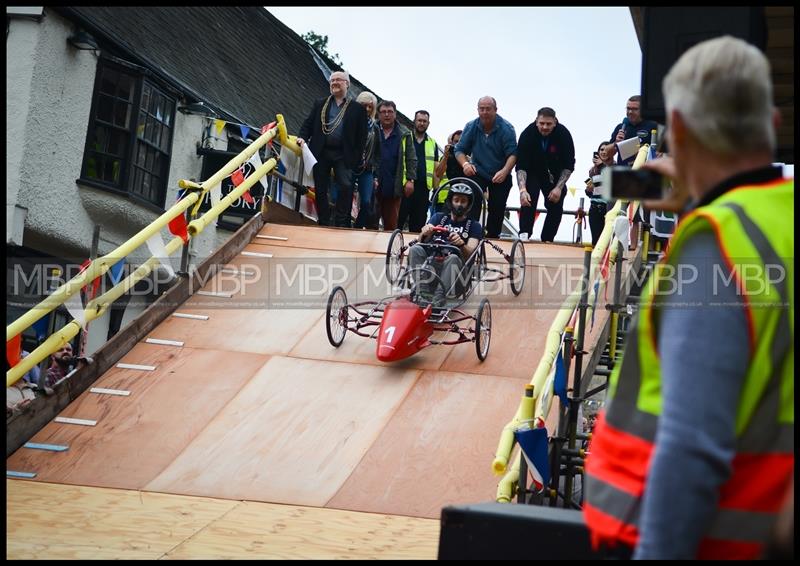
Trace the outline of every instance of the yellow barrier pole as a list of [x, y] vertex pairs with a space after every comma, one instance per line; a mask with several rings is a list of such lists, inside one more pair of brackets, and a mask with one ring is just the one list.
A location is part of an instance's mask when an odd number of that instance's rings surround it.
[[[12, 385], [33, 367], [74, 337], [82, 329], [77, 321], [73, 320], [52, 335], [15, 366], [7, 372], [7, 386]], [[155, 268], [161, 264], [160, 258], [151, 257], [127, 277], [105, 293], [89, 302], [84, 311], [86, 324], [101, 317], [112, 303], [150, 273]], [[169, 256], [183, 245], [183, 240], [179, 237], [174, 237], [165, 247]]]
[[282, 146], [286, 147], [292, 151], [297, 155], [301, 155], [302, 151], [296, 140], [296, 136], [292, 136], [288, 135], [283, 115], [281, 114], [276, 114], [277, 121], [277, 125], [279, 140]]
[[231, 203], [240, 197], [265, 175], [277, 165], [277, 159], [271, 158], [264, 163], [241, 184], [230, 192], [215, 205], [201, 216], [189, 223], [187, 229], [190, 236], [194, 237], [199, 233], [211, 222], [227, 209]]
[[[514, 431], [524, 422], [528, 422], [532, 423], [534, 415], [534, 402], [535, 398], [533, 393], [537, 389], [532, 385], [529, 384], [525, 386], [526, 392], [523, 396], [518, 407], [517, 411], [511, 421], [506, 425], [501, 433], [501, 437], [495, 457], [492, 464], [492, 470], [497, 475], [503, 474], [506, 470], [511, 451], [514, 444]], [[530, 396], [526, 395], [529, 389], [533, 390]]]
[[520, 465], [520, 454], [518, 450], [515, 461], [511, 466], [508, 471], [498, 484], [498, 488], [496, 494], [496, 502], [501, 503], [510, 503], [514, 495], [515, 487], [519, 483]]
[[152, 223], [143, 229], [126, 242], [110, 253], [93, 261], [86, 270], [76, 276], [61, 286], [48, 297], [12, 323], [7, 326], [7, 341], [19, 334], [63, 303], [88, 283], [105, 274], [109, 268], [128, 255], [167, 225], [177, 214], [182, 213], [199, 199], [197, 194], [191, 194], [174, 205]]

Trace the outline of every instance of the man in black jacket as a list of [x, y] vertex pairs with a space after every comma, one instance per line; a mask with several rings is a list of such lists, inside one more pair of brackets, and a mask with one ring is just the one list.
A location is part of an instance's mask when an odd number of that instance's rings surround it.
[[521, 134], [518, 144], [517, 179], [520, 192], [520, 233], [532, 234], [539, 192], [541, 190], [547, 212], [541, 235], [541, 241], [553, 241], [558, 230], [562, 215], [567, 182], [575, 166], [575, 154], [572, 136], [566, 127], [558, 123], [555, 112], [552, 108], [544, 107], [538, 111], [536, 121], [528, 126]]
[[330, 217], [328, 194], [330, 183], [330, 172], [332, 168], [339, 187], [335, 213], [335, 226], [351, 227], [352, 219], [351, 215], [353, 191], [353, 170], [360, 164], [367, 136], [367, 117], [364, 108], [347, 95], [349, 84], [349, 75], [341, 70], [330, 74], [330, 89], [331, 95], [316, 102], [301, 128], [297, 143], [301, 145], [307, 142], [311, 151], [317, 160], [314, 170], [317, 212], [320, 225], [329, 225]]

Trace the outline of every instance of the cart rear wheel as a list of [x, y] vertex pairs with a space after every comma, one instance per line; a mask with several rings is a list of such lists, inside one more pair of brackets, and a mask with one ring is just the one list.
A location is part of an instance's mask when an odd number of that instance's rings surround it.
[[342, 343], [345, 337], [347, 330], [347, 316], [348, 306], [346, 294], [344, 290], [341, 286], [336, 286], [329, 296], [326, 311], [326, 331], [330, 344], [338, 348]]

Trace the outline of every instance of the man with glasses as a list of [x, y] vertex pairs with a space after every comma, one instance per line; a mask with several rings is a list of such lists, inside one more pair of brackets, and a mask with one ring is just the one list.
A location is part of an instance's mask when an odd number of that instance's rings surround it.
[[[613, 155], [617, 152], [616, 144], [634, 137], [638, 137], [640, 145], [651, 143], [651, 130], [657, 130], [658, 125], [655, 121], [649, 120], [643, 120], [641, 114], [641, 95], [634, 95], [629, 98], [626, 105], [626, 116], [621, 123], [616, 126], [609, 139], [612, 143], [608, 150]], [[618, 157], [618, 164], [628, 166], [632, 166], [637, 154], [628, 157], [624, 160]]]
[[413, 194], [417, 173], [417, 157], [414, 146], [412, 133], [396, 119], [396, 104], [389, 100], [382, 100], [378, 106], [378, 111], [380, 127], [378, 148], [379, 156], [377, 197], [384, 230], [393, 230], [397, 228], [402, 197], [409, 197]]
[[330, 213], [328, 195], [332, 170], [339, 187], [339, 192], [336, 202], [335, 225], [349, 228], [352, 224], [353, 170], [360, 164], [367, 137], [367, 118], [365, 108], [348, 97], [349, 75], [341, 70], [330, 74], [330, 96], [317, 101], [300, 129], [297, 143], [301, 146], [307, 142], [311, 151], [317, 160], [314, 170], [314, 175], [316, 194], [316, 203], [319, 225], [326, 226], [330, 224]]

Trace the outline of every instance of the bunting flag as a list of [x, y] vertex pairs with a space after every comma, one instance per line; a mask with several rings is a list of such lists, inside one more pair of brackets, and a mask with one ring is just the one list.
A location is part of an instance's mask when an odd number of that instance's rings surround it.
[[[259, 153], [255, 152], [253, 156], [249, 159], [247, 163], [249, 163], [254, 167], [253, 172], [257, 171], [263, 164], [260, 157]], [[269, 189], [268, 188], [267, 180], [265, 175], [260, 178], [259, 181], [265, 190]]]
[[[189, 241], [188, 228], [186, 217], [184, 212], [179, 212], [173, 219], [169, 221], [168, 226], [170, 233], [181, 238], [186, 245]], [[178, 190], [177, 203], [184, 197], [184, 190]]]
[[[274, 121], [261, 127], [261, 132], [262, 134], [268, 131], [276, 126], [277, 123], [278, 122]], [[268, 142], [268, 145], [271, 149], [274, 139], [274, 138]]]
[[211, 202], [213, 206], [219, 203], [221, 199], [221, 181], [214, 186], [210, 189], [209, 193]]
[[[283, 183], [282, 179], [278, 178], [277, 187], [277, 201], [280, 202], [282, 197]], [[279, 160], [277, 166], [277, 172], [285, 176], [286, 171], [286, 167], [283, 162], [284, 161]]]
[[[244, 165], [232, 173], [230, 177], [235, 187], [237, 187], [243, 183], [246, 177], [244, 173], [245, 165], [247, 164], [242, 164]], [[243, 200], [249, 204], [254, 204], [254, 200], [250, 193], [249, 188], [242, 196]]]
[[23, 335], [19, 334], [7, 342], [7, 361], [11, 369], [18, 364], [21, 358], [22, 336]]
[[47, 337], [48, 331], [49, 329], [50, 315], [38, 319], [31, 327], [35, 331], [37, 340], [40, 341]]
[[605, 251], [600, 263], [599, 271], [601, 276], [604, 281], [608, 280], [609, 272], [609, 267], [611, 247], [612, 246], [608, 246]]
[[248, 134], [250, 130], [249, 126], [243, 125], [239, 125], [242, 139], [246, 139]]
[[117, 285], [121, 279], [124, 271], [125, 259], [123, 258], [115, 264], [109, 268], [109, 275], [112, 285]]
[[85, 319], [85, 314], [80, 291], [71, 296], [63, 303], [74, 320], [77, 321], [81, 328], [85, 328], [86, 324]]
[[160, 232], [157, 232], [147, 240], [147, 246], [152, 256], [157, 258], [160, 262], [162, 266], [169, 274], [173, 279], [175, 276], [174, 270], [169, 260], [168, 255], [162, 238]]
[[550, 475], [548, 454], [547, 450], [548, 446], [548, 436], [546, 428], [531, 428], [527, 427], [515, 431], [515, 436], [527, 464], [535, 485], [536, 491], [540, 491], [548, 484]]
[[[619, 241], [623, 246], [623, 250], [627, 250], [629, 248], [630, 238], [629, 231], [631, 223], [628, 217], [624, 216], [620, 216], [615, 220], [614, 229], [614, 234]], [[628, 206], [632, 209], [632, 204]]]
[[576, 188], [572, 187], [569, 187], [568, 190], [571, 196], [575, 197]]
[[563, 358], [562, 348], [559, 348], [558, 354], [555, 363], [555, 367], [554, 390], [561, 400], [562, 406], [567, 407], [568, 405], [567, 390], [567, 376]]
[[214, 122], [217, 135], [221, 135], [222, 132], [226, 124], [227, 123], [223, 120], [219, 119], [215, 119]]
[[[100, 275], [91, 282], [91, 290], [87, 290], [89, 283], [83, 286], [81, 291], [90, 294], [90, 298], [93, 298], [96, 294], [101, 282]], [[87, 259], [81, 265], [78, 274], [84, 272], [91, 264], [93, 260]]]

